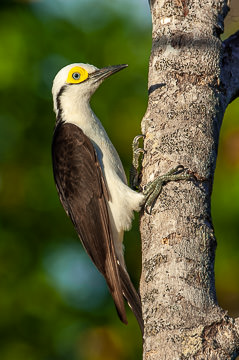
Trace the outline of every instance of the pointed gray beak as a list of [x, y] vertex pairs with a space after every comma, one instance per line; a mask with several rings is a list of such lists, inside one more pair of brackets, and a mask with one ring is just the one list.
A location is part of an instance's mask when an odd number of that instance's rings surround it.
[[89, 77], [95, 82], [97, 82], [103, 80], [108, 77], [117, 72], [129, 66], [126, 64], [122, 64], [120, 65], [115, 65], [107, 67], [105, 67], [95, 71], [96, 72], [91, 73]]

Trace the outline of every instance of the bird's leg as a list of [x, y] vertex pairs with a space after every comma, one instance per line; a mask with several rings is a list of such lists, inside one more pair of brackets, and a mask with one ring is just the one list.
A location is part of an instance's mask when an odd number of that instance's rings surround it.
[[134, 139], [132, 145], [133, 154], [133, 158], [131, 167], [130, 172], [130, 187], [135, 190], [138, 190], [139, 188], [141, 177], [141, 169], [139, 169], [139, 159], [141, 154], [144, 154], [144, 149], [139, 147], [139, 140], [142, 138], [144, 138], [144, 135], [137, 135]]
[[154, 203], [161, 192], [162, 190], [163, 185], [170, 181], [185, 180], [189, 180], [195, 177], [192, 174], [187, 172], [185, 173], [182, 172], [186, 170], [185, 169], [182, 165], [180, 165], [175, 168], [171, 169], [170, 171], [163, 175], [159, 176], [154, 180], [148, 183], [144, 188], [142, 192], [145, 195], [146, 199], [144, 206], [147, 213], [151, 215], [152, 208]]
[[139, 140], [145, 136], [143, 135], [137, 135], [134, 139], [132, 144], [133, 154], [133, 158], [131, 167], [130, 172], [130, 185], [133, 190], [137, 190], [141, 192], [145, 195], [146, 200], [145, 201], [144, 207], [147, 213], [151, 215], [152, 208], [157, 198], [161, 192], [163, 187], [167, 182], [172, 181], [185, 180], [189, 180], [194, 178], [193, 174], [189, 173], [190, 172], [185, 172], [185, 168], [181, 165], [179, 165], [175, 168], [171, 169], [170, 171], [163, 175], [158, 176], [156, 179], [148, 183], [143, 189], [140, 187], [141, 175], [141, 170], [139, 162], [140, 155], [145, 153], [144, 149], [139, 147]]

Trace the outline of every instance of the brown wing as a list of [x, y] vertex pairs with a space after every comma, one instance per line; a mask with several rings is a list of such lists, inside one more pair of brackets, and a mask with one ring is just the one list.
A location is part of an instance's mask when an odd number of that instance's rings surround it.
[[101, 169], [94, 147], [89, 139], [77, 125], [60, 122], [56, 127], [54, 134], [52, 146], [52, 154], [54, 178], [61, 202], [65, 210], [71, 219], [82, 242], [87, 252], [98, 269], [104, 276], [114, 300], [120, 319], [125, 323], [127, 323], [122, 290], [111, 232], [106, 200], [107, 194]]

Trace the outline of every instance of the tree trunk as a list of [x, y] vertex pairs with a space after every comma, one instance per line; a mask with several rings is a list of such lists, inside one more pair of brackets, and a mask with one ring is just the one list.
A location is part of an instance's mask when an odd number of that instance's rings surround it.
[[144, 341], [144, 360], [179, 359], [235, 359], [239, 351], [239, 319], [233, 320], [217, 303], [214, 276], [214, 263], [216, 243], [210, 210], [210, 204], [214, 172], [216, 163], [219, 135], [222, 119], [227, 106], [239, 93], [239, 32], [222, 43], [219, 37], [223, 30], [223, 21], [228, 11], [227, 0], [151, 0], [151, 7], [153, 26], [153, 41], [149, 69], [149, 101], [147, 111], [142, 122], [142, 132], [146, 135], [144, 145], [146, 151], [143, 163], [143, 185], [174, 167], [182, 165], [195, 175], [195, 180], [171, 182], [166, 185], [153, 208], [152, 215], [144, 214], [141, 219], [142, 249], [142, 258], [143, 264], [140, 288], [145, 326]]

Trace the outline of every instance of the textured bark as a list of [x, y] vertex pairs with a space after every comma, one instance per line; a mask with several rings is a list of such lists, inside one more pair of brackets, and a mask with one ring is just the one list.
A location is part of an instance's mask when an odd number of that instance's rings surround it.
[[149, 101], [147, 111], [142, 122], [142, 132], [146, 135], [144, 145], [146, 152], [143, 164], [143, 185], [157, 176], [181, 164], [195, 175], [195, 180], [167, 183], [153, 209], [152, 215], [144, 214], [141, 219], [142, 249], [143, 268], [140, 287], [145, 327], [144, 342], [144, 360], [171, 359], [234, 359], [239, 352], [239, 320], [231, 318], [217, 305], [214, 276], [214, 263], [216, 243], [210, 210], [211, 194], [218, 147], [219, 133], [226, 106], [239, 94], [239, 32], [222, 43], [219, 37], [223, 30], [223, 21], [228, 11], [227, 0], [151, 0], [151, 7], [153, 26], [153, 42], [149, 68]]

